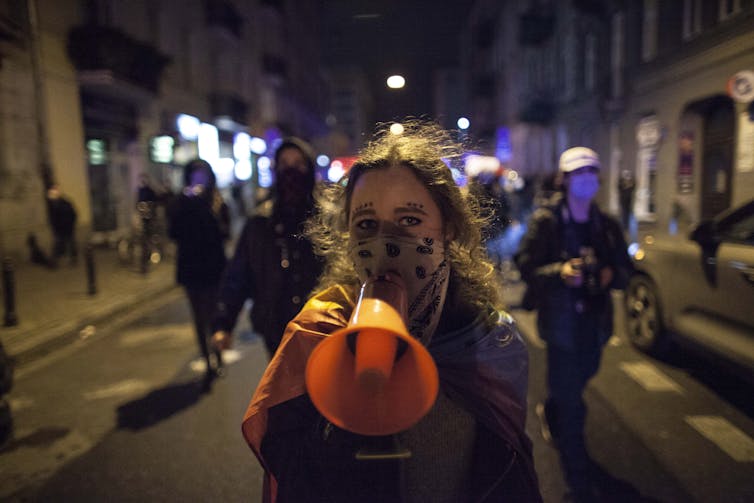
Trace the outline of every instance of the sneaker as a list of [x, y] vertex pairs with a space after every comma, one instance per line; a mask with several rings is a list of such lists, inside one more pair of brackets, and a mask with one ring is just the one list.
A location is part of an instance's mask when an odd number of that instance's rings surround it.
[[547, 444], [554, 446], [553, 438], [548, 421], [546, 411], [545, 404], [542, 402], [538, 402], [535, 407], [535, 411], [540, 423], [540, 429], [541, 435]]

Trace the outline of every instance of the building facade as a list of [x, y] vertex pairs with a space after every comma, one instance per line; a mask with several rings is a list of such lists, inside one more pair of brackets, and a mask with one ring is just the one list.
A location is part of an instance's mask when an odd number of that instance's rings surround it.
[[[248, 150], [239, 154], [238, 136], [267, 138], [269, 149], [280, 135], [295, 134], [312, 139], [326, 134], [325, 111], [327, 96], [318, 68], [318, 1], [250, 0], [133, 0], [1, 0], [0, 5], [0, 234], [4, 254], [19, 255], [29, 232], [39, 235], [44, 244], [48, 235], [44, 194], [49, 183], [57, 183], [78, 209], [81, 238], [108, 241], [132, 229], [137, 185], [142, 174], [149, 174], [154, 183], [173, 190], [181, 188], [180, 165], [199, 155], [210, 160], [224, 186], [239, 182], [233, 167], [256, 158]], [[179, 127], [181, 117], [215, 138], [207, 143]]]
[[559, 152], [573, 145], [586, 145], [599, 152], [603, 160], [601, 203], [617, 214], [619, 210], [617, 185], [622, 172], [627, 171], [637, 180], [632, 211], [643, 227], [659, 231], [682, 229], [754, 197], [751, 91], [754, 66], [754, 3], [750, 0], [647, 0], [631, 2], [612, 0], [588, 0], [508, 2], [477, 1], [465, 29], [465, 66], [469, 81], [467, 100], [471, 108], [473, 133], [483, 138], [492, 154], [503, 142], [509, 145], [507, 165], [527, 177], [549, 177], [556, 171]]

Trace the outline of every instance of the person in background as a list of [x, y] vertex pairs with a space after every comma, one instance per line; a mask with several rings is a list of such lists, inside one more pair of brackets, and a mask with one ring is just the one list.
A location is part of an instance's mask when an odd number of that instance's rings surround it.
[[[511, 317], [501, 309], [501, 296], [493, 266], [485, 252], [481, 231], [484, 224], [472, 197], [461, 192], [444, 160], [461, 154], [448, 133], [433, 124], [405, 122], [403, 134], [394, 135], [385, 129], [367, 146], [342, 182], [328, 186], [319, 199], [318, 211], [307, 227], [318, 253], [326, 258], [326, 267], [315, 294], [291, 322], [250, 403], [243, 424], [243, 434], [265, 470], [265, 501], [290, 502], [307, 501], [412, 502], [502, 501], [521, 502], [541, 501], [525, 424], [528, 356], [526, 348]], [[347, 325], [364, 280], [386, 272], [399, 275], [405, 283], [409, 307], [406, 322], [409, 333], [429, 350], [439, 370], [440, 391], [432, 408], [416, 425], [394, 436], [412, 455], [379, 460], [361, 460], [354, 457], [357, 449], [375, 439], [342, 429], [325, 419], [313, 405], [303, 381], [305, 365], [312, 350], [332, 332]]]
[[47, 203], [48, 217], [54, 240], [52, 255], [52, 261], [56, 266], [58, 262], [65, 254], [69, 255], [71, 265], [76, 265], [78, 253], [75, 235], [77, 216], [76, 210], [72, 204], [67, 198], [63, 196], [58, 185], [54, 184], [47, 190]]
[[274, 158], [275, 183], [271, 196], [246, 223], [237, 242], [236, 249], [221, 283], [219, 300], [213, 325], [215, 330], [214, 341], [219, 348], [230, 347], [232, 334], [238, 315], [247, 299], [254, 300], [250, 315], [253, 329], [262, 335], [268, 356], [272, 356], [278, 347], [286, 324], [296, 315], [308, 298], [322, 269], [321, 261], [315, 257], [310, 241], [303, 236], [303, 224], [313, 211], [313, 191], [315, 187], [315, 174], [314, 159], [311, 147], [301, 139], [292, 137], [284, 139], [276, 151]]
[[633, 174], [628, 170], [624, 169], [621, 173], [618, 183], [619, 200], [621, 209], [621, 219], [624, 230], [629, 232], [632, 212], [633, 199], [636, 185]]
[[177, 243], [176, 279], [184, 287], [190, 304], [200, 350], [206, 362], [205, 389], [208, 389], [214, 377], [222, 374], [221, 354], [210, 345], [212, 315], [217, 299], [219, 285], [226, 262], [224, 244], [229, 236], [230, 219], [228, 209], [216, 187], [215, 176], [209, 163], [196, 158], [184, 166], [184, 190], [172, 203], [169, 209], [169, 236]]
[[154, 235], [156, 231], [157, 207], [160, 200], [159, 196], [152, 186], [148, 173], [142, 173], [139, 178], [139, 184], [137, 190], [136, 210], [140, 219], [141, 229], [141, 250], [140, 265], [142, 273], [147, 273], [148, 267], [155, 242]]
[[584, 440], [584, 428], [586, 412], [583, 394], [586, 384], [598, 371], [602, 349], [612, 332], [613, 311], [610, 290], [626, 288], [631, 265], [620, 224], [601, 210], [594, 201], [599, 188], [600, 159], [593, 150], [583, 147], [575, 147], [562, 152], [559, 165], [564, 191], [555, 195], [549, 204], [537, 209], [530, 219], [528, 230], [521, 242], [515, 260], [528, 289], [526, 295], [538, 311], [537, 324], [540, 337], [547, 342], [547, 400], [536, 407], [545, 439], [553, 441], [558, 449], [566, 480], [571, 490], [571, 497], [580, 502], [600, 501], [595, 484], [596, 467], [589, 457]]

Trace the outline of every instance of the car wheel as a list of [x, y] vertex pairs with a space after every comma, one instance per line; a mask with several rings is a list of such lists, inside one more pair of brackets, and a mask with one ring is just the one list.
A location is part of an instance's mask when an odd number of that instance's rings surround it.
[[661, 302], [655, 285], [649, 277], [638, 275], [631, 279], [625, 295], [627, 335], [632, 344], [642, 351], [659, 357], [666, 352], [668, 347], [668, 341], [663, 324]]

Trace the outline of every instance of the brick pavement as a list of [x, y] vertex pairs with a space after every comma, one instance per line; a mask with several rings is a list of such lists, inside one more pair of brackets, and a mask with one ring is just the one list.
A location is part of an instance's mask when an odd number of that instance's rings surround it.
[[14, 263], [16, 310], [18, 324], [13, 327], [2, 326], [5, 316], [3, 292], [0, 287], [0, 339], [7, 353], [15, 359], [17, 364], [22, 364], [78, 337], [82, 330], [86, 333], [87, 327], [99, 324], [134, 307], [166, 294], [177, 287], [174, 277], [174, 258], [169, 255], [156, 265], [152, 265], [147, 275], [139, 272], [138, 267], [122, 263], [114, 249], [100, 247], [93, 250], [96, 275], [96, 293], [90, 296], [83, 250], [81, 250], [77, 266], [70, 266], [65, 259], [57, 269], [49, 269], [26, 260]]

